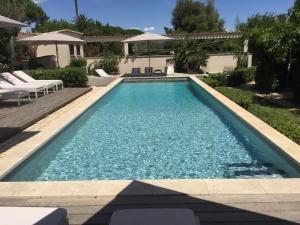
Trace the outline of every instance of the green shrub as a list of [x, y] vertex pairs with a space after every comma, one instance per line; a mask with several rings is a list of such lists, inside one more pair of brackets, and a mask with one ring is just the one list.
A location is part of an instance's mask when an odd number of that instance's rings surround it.
[[4, 64], [0, 63], [0, 73], [5, 72], [11, 71], [10, 70], [10, 66], [8, 64]]
[[227, 85], [227, 73], [220, 73], [216, 74], [210, 74], [209, 77], [207, 77], [203, 78], [203, 81], [212, 87], [225, 86]]
[[34, 78], [38, 80], [41, 79], [50, 79], [48, 80], [54, 79], [58, 79], [63, 81], [65, 86], [68, 87], [83, 87], [87, 85], [87, 81], [88, 81], [86, 73], [85, 68], [73, 68], [53, 69], [31, 70], [26, 72]]
[[255, 78], [256, 67], [251, 67], [249, 68], [245, 68], [237, 70], [234, 71], [229, 73], [228, 78], [228, 86], [230, 86], [234, 87], [239, 86], [243, 84], [245, 84], [254, 80]]
[[71, 62], [69, 67], [86, 67], [87, 65], [87, 60], [83, 58], [79, 58], [77, 59], [73, 59]]
[[202, 79], [206, 84], [214, 88], [220, 86], [221, 86], [219, 81], [210, 77], [206, 77]]
[[97, 69], [103, 69], [106, 73], [111, 74], [118, 74], [119, 72], [119, 58], [118, 56], [107, 53], [103, 58], [103, 59], [99, 61], [95, 61], [89, 65], [88, 70], [89, 74], [95, 75], [99, 76], [98, 75], [95, 71]]
[[248, 109], [253, 102], [253, 94], [252, 94], [249, 92], [236, 89], [229, 88], [225, 87], [218, 87], [215, 89], [242, 107], [246, 109]]
[[278, 62], [273, 60], [267, 61], [262, 62], [261, 61], [257, 67], [255, 77], [256, 87], [261, 90], [264, 91], [269, 92], [274, 91], [279, 88], [282, 82], [281, 81], [282, 78], [286, 72], [286, 65], [282, 62]]

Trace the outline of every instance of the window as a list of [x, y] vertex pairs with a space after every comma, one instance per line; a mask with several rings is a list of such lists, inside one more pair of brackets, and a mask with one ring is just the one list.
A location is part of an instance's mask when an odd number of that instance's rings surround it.
[[76, 46], [77, 55], [80, 56], [81, 54], [81, 46], [79, 45]]
[[70, 55], [72, 56], [76, 55], [74, 53], [74, 45], [69, 45]]

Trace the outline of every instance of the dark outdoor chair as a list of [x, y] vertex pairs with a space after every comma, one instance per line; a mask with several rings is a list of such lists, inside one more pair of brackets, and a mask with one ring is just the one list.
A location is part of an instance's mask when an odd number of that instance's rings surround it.
[[145, 67], [145, 75], [153, 75], [153, 67]]
[[139, 68], [132, 68], [132, 75], [137, 76], [141, 75], [141, 69]]

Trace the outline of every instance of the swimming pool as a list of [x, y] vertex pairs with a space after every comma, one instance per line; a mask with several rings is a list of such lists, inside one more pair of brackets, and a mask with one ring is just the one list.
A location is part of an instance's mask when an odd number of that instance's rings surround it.
[[121, 83], [74, 122], [6, 177], [5, 181], [49, 181], [84, 180], [154, 179], [241, 178], [266, 178], [299, 177], [299, 169], [279, 153], [276, 148], [266, 141], [198, 85], [192, 81], [183, 81], [179, 82], [159, 82]]

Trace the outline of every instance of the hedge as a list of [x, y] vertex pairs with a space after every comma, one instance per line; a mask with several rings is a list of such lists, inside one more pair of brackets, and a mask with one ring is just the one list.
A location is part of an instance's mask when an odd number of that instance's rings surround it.
[[221, 86], [221, 85], [219, 81], [210, 77], [205, 77], [207, 78], [203, 78], [203, 81], [210, 86], [214, 88], [220, 86]]
[[256, 69], [256, 67], [252, 67], [248, 68], [245, 68], [233, 71], [234, 72], [230, 72], [227, 78], [228, 80], [227, 84], [230, 86], [234, 87], [239, 86], [243, 84], [250, 83], [248, 82], [254, 81], [255, 77]]
[[51, 80], [58, 79], [63, 81], [65, 87], [83, 87], [87, 85], [88, 78], [87, 77], [85, 68], [73, 68], [69, 67], [71, 68], [55, 69], [51, 69], [31, 70], [25, 72], [27, 73], [35, 79], [39, 80], [46, 79]]
[[71, 62], [69, 67], [86, 67], [87, 65], [87, 60], [83, 58], [79, 58], [77, 59], [73, 59]]
[[209, 77], [208, 77], [203, 78], [203, 81], [209, 85], [213, 87], [222, 86], [226, 86], [227, 84], [227, 74], [225, 73], [218, 73], [216, 74], [210, 74]]
[[249, 93], [251, 92], [243, 91], [239, 90], [225, 87], [216, 87], [215, 89], [219, 92], [226, 96], [242, 107], [246, 109], [248, 109], [253, 102], [253, 94]]

